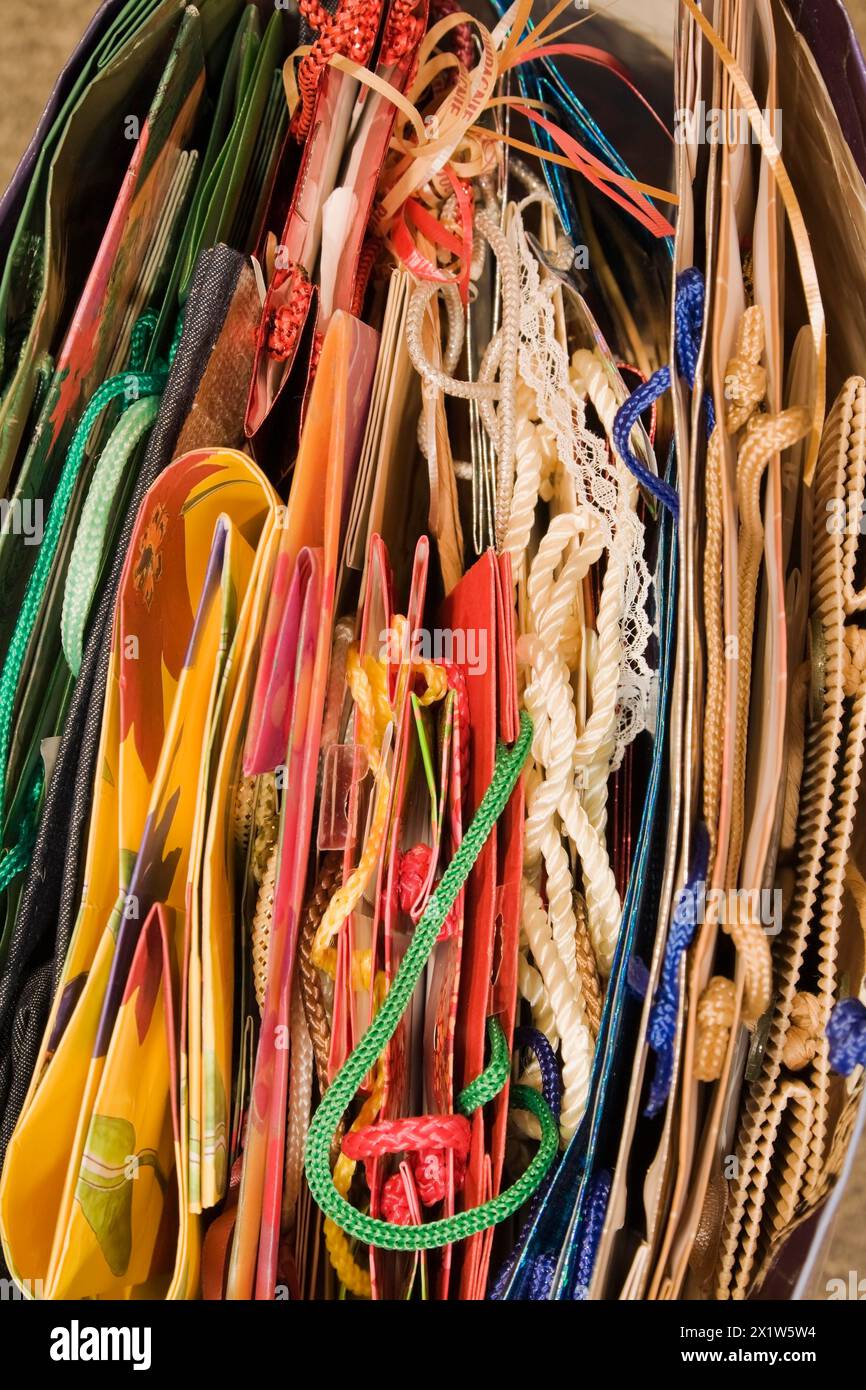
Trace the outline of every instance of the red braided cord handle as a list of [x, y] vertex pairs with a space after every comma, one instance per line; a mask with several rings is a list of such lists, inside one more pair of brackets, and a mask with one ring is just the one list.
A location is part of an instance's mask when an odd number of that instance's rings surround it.
[[463, 1115], [429, 1115], [377, 1122], [345, 1134], [342, 1145], [343, 1154], [355, 1161], [377, 1159], [389, 1154], [404, 1152], [420, 1152], [426, 1149], [453, 1149], [457, 1155], [464, 1157], [468, 1154], [470, 1142], [470, 1123]]
[[310, 52], [301, 59], [298, 67], [297, 82], [301, 100], [293, 116], [292, 129], [298, 141], [304, 141], [311, 127], [316, 94], [322, 71], [331, 56], [339, 54], [364, 66], [373, 50], [381, 15], [381, 0], [340, 0], [334, 13], [330, 14], [317, 0], [299, 0], [300, 11], [311, 27], [319, 31]]

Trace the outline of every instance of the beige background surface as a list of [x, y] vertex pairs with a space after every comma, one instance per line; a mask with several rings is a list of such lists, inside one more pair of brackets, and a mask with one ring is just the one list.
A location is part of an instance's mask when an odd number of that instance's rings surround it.
[[[96, 7], [96, 0], [0, 0], [0, 188], [5, 186], [39, 118], [53, 82]], [[855, 1181], [849, 1188], [825, 1270], [825, 1278], [840, 1276], [846, 1280], [851, 1269], [866, 1274], [866, 1152], [861, 1154]], [[866, 45], [866, 0], [849, 0], [849, 7]]]

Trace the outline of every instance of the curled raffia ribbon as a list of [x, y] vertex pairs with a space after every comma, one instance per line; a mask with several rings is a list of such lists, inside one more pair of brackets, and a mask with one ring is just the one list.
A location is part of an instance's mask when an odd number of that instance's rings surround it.
[[[572, 0], [559, 0], [545, 17], [527, 31], [533, 0], [516, 0], [492, 31], [475, 17], [461, 11], [445, 16], [432, 26], [420, 44], [416, 76], [406, 93], [341, 51], [333, 52], [326, 61], [395, 106], [396, 121], [373, 215], [373, 230], [419, 279], [460, 286], [465, 299], [471, 255], [472, 203], [468, 182], [492, 170], [497, 160], [497, 144], [502, 143], [574, 170], [659, 239], [673, 234], [673, 226], [655, 205], [658, 201], [676, 206], [676, 195], [627, 177], [610, 168], [553, 121], [541, 103], [525, 97], [497, 94], [503, 76], [525, 63], [565, 55], [606, 69], [623, 82], [669, 137], [670, 133], [631, 79], [626, 69], [610, 54], [592, 46], [562, 41], [575, 24], [551, 28]], [[526, 121], [542, 129], [556, 148], [536, 147], [505, 131], [490, 128], [482, 122], [487, 113], [509, 106]], [[442, 50], [442, 42], [457, 28], [474, 34], [477, 62], [468, 70], [454, 52]], [[285, 64], [284, 79], [289, 107], [297, 108], [299, 97], [294, 61], [306, 61], [308, 50], [298, 50]], [[443, 73], [453, 79], [440, 97]], [[442, 215], [449, 203], [453, 212]]]

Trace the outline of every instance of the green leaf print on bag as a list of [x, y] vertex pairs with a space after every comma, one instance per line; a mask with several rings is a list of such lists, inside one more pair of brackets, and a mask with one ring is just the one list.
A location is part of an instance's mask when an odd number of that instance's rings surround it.
[[94, 1114], [91, 1123], [76, 1190], [76, 1196], [86, 1221], [93, 1231], [112, 1274], [119, 1278], [127, 1271], [131, 1254], [132, 1240], [131, 1224], [133, 1184], [142, 1167], [152, 1167], [161, 1188], [166, 1186], [166, 1178], [159, 1170], [156, 1151], [151, 1149], [135, 1154], [135, 1127], [126, 1119]]

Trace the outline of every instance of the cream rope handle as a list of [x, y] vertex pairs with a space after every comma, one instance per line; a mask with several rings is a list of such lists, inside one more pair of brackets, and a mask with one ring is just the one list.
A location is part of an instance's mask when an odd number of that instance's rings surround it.
[[[540, 876], [541, 860], [546, 868], [548, 906], [554, 939], [568, 978], [575, 989], [578, 983], [575, 944], [576, 923], [572, 903], [573, 880], [571, 866], [562, 839], [558, 818], [558, 806], [568, 791], [573, 765], [568, 731], [570, 699], [561, 665], [555, 657], [549, 660], [547, 651], [536, 637], [537, 653], [532, 662], [538, 682], [534, 690], [526, 689], [525, 702], [530, 712], [539, 705], [547, 709], [550, 725], [545, 751], [534, 746], [533, 752], [548, 774], [528, 794], [524, 844], [524, 864], [528, 882]], [[518, 654], [522, 656], [527, 639], [521, 637]], [[574, 715], [571, 708], [570, 716], [572, 727]], [[564, 727], [566, 736], [559, 735]]]
[[604, 838], [591, 823], [576, 791], [572, 788], [560, 808], [563, 825], [580, 858], [584, 884], [590, 934], [600, 973], [606, 978], [610, 974], [621, 923], [621, 905]]
[[[583, 1112], [594, 1044], [577, 956], [577, 921], [574, 910], [573, 873], [562, 830], [575, 845], [584, 882], [588, 930], [600, 971], [609, 974], [620, 923], [620, 905], [605, 843], [582, 806], [576, 783], [578, 740], [576, 710], [564, 648], [575, 639], [570, 626], [579, 585], [605, 552], [604, 535], [592, 514], [583, 509], [553, 518], [527, 578], [528, 616], [533, 631], [518, 639], [518, 656], [532, 671], [523, 700], [535, 719], [534, 757], [545, 775], [528, 788], [525, 850], [524, 931], [561, 1036], [564, 1093], [561, 1127], [563, 1140], [570, 1138]], [[618, 614], [609, 583], [606, 613], [613, 618], [602, 628], [608, 639], [602, 658], [602, 684], [596, 684], [594, 722], [582, 744], [588, 755], [603, 753], [605, 766], [595, 781], [607, 784], [621, 657]], [[542, 860], [546, 875], [547, 911], [531, 879], [539, 877]]]
[[[546, 751], [555, 772], [554, 788], [558, 794], [555, 809], [580, 858], [592, 940], [600, 971], [605, 977], [610, 972], [621, 916], [619, 899], [604, 840], [590, 821], [573, 780], [572, 750], [576, 739], [574, 701], [563, 663], [532, 635], [524, 635], [518, 641], [518, 659], [531, 665], [535, 677], [525, 692], [526, 707], [534, 718], [546, 713], [550, 727], [546, 750], [533, 746], [535, 756]], [[537, 802], [548, 807], [551, 792], [546, 781], [529, 807], [527, 857], [533, 864], [541, 850], [541, 838], [534, 816]]]
[[513, 578], [518, 584], [525, 569], [527, 554], [539, 496], [543, 494], [545, 482], [556, 465], [555, 444], [549, 430], [530, 417], [531, 406], [521, 398], [527, 392], [518, 387], [517, 403], [518, 419], [515, 443], [515, 476], [508, 525], [501, 550], [511, 557]]
[[[519, 639], [518, 654], [534, 672], [524, 699], [537, 720], [533, 749], [536, 759], [545, 766], [545, 780], [528, 792], [525, 849], [527, 866], [535, 865], [545, 842], [556, 866], [555, 898], [548, 883], [548, 895], [564, 957], [577, 982], [574, 946], [575, 922], [571, 902], [565, 903], [570, 882], [570, 866], [563, 866], [563, 855], [555, 855], [548, 825], [564, 803], [572, 806], [571, 823], [580, 826], [581, 839], [590, 852], [584, 868], [591, 933], [601, 969], [608, 974], [612, 957], [611, 940], [619, 930], [619, 897], [610, 894], [612, 878], [599, 833], [592, 837], [588, 815], [582, 820], [572, 803], [580, 749], [571, 687], [559, 647], [576, 586], [604, 551], [599, 530], [583, 512], [556, 516], [540, 546], [527, 584], [530, 615], [536, 631]], [[564, 553], [566, 557], [559, 578], [553, 578]], [[553, 902], [562, 903], [561, 917]]]
[[615, 549], [609, 553], [608, 565], [597, 615], [597, 634], [598, 638], [596, 667], [592, 683], [592, 711], [575, 749], [575, 763], [580, 766], [602, 765], [605, 783], [610, 772], [611, 746], [616, 724], [616, 710], [623, 651], [621, 632], [622, 602], [621, 598], [624, 582], [622, 555]]
[[[551, 654], [555, 668], [548, 673], [546, 684], [564, 678], [566, 673], [558, 669], [562, 662], [560, 646], [574, 601], [576, 588], [602, 553], [600, 540], [582, 512], [555, 517], [541, 543], [527, 582], [528, 609], [537, 645], [535, 650]], [[545, 767], [545, 781], [541, 786], [532, 788], [527, 802], [532, 804], [527, 817], [526, 836], [527, 854], [536, 856], [543, 826], [553, 814], [573, 772], [576, 725], [571, 738], [572, 720], [563, 712], [557, 749], [550, 748], [550, 706], [541, 702], [535, 729], [534, 746], [537, 761]], [[564, 555], [565, 559], [561, 575], [553, 577]], [[544, 682], [545, 678], [540, 674], [533, 678]], [[570, 692], [567, 703], [573, 704]]]
[[[594, 1044], [584, 993], [587, 959], [578, 960], [573, 857], [578, 861], [584, 889], [586, 932], [599, 974], [610, 972], [621, 920], [621, 908], [605, 840], [607, 784], [618, 748], [620, 691], [628, 668], [623, 636], [623, 616], [641, 586], [628, 567], [642, 551], [634, 479], [608, 445], [618, 405], [599, 361], [589, 352], [572, 369], [551, 341], [548, 305], [557, 281], [533, 283], [530, 266], [526, 302], [520, 307], [520, 367], [534, 365], [526, 350], [540, 331], [537, 347], [542, 372], [552, 364], [572, 405], [567, 451], [562, 403], [535, 379], [517, 384], [512, 401], [521, 393], [515, 435], [513, 481], [504, 536], [497, 527], [499, 547], [511, 555], [516, 583], [525, 587], [527, 631], [518, 640], [518, 659], [529, 671], [523, 702], [534, 719], [534, 768], [527, 779], [522, 953], [528, 945], [532, 963], [521, 953], [519, 972], [521, 995], [530, 999], [535, 1023], [558, 1031], [563, 1062], [563, 1139], [571, 1136], [583, 1111]], [[526, 555], [535, 522], [537, 503], [550, 469], [594, 460], [593, 482], [587, 474], [582, 507], [552, 518], [528, 573]], [[608, 561], [592, 644], [591, 705], [585, 727], [579, 730], [571, 673], [579, 660], [587, 661], [587, 635], [582, 626], [579, 589], [590, 570], [607, 553]], [[509, 376], [507, 323], [488, 346], [478, 375], [482, 387]], [[513, 211], [504, 246], [493, 246], [501, 267], [511, 251], [521, 275], [528, 255], [519, 209]], [[480, 393], [477, 404], [486, 429], [494, 440], [501, 437], [505, 396], [495, 411], [492, 396]], [[588, 397], [606, 428], [607, 448], [584, 422], [584, 401]], [[539, 894], [543, 877], [547, 906]], [[494, 244], [483, 221], [482, 233]]]
[[[522, 952], [518, 959], [518, 987], [520, 995], [530, 1006], [534, 1027], [544, 1034], [554, 1051], [559, 1046], [559, 1035], [555, 1016], [545, 984], [540, 972], [531, 963]], [[521, 945], [528, 946], [525, 931], [521, 930]]]
[[[527, 581], [529, 616], [536, 631], [518, 639], [518, 658], [528, 664], [532, 674], [523, 700], [535, 717], [534, 754], [537, 772], [527, 789], [523, 930], [559, 1033], [563, 1066], [562, 1139], [568, 1142], [585, 1108], [594, 1042], [587, 1018], [576, 954], [577, 923], [574, 911], [572, 866], [562, 835], [558, 806], [573, 797], [574, 757], [577, 729], [569, 671], [561, 656], [560, 643], [567, 632], [577, 587], [603, 550], [595, 529], [582, 512], [555, 517], [542, 542]], [[546, 911], [534, 880], [540, 880], [543, 862], [548, 904]], [[525, 967], [526, 989], [535, 986], [528, 961]], [[587, 892], [593, 903], [592, 918], [599, 893]]]
[[581, 509], [573, 513], [564, 513], [552, 519], [547, 532], [541, 542], [528, 579], [527, 591], [535, 632], [551, 647], [559, 644], [567, 616], [567, 608], [573, 601], [573, 593], [569, 592], [570, 585], [557, 578], [555, 573], [564, 553], [579, 542], [578, 557], [580, 568], [571, 574], [571, 582], [575, 586], [604, 553], [603, 541], [591, 518]]
[[576, 1130], [586, 1106], [594, 1047], [594, 1040], [586, 1022], [580, 996], [574, 992], [551, 934], [549, 922], [541, 898], [531, 884], [524, 882], [523, 897], [523, 925], [531, 952], [538, 967], [559, 1026], [561, 1039], [563, 1092], [560, 1125], [562, 1141], [566, 1144]]

